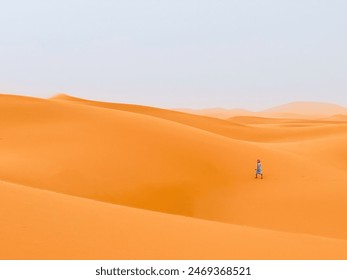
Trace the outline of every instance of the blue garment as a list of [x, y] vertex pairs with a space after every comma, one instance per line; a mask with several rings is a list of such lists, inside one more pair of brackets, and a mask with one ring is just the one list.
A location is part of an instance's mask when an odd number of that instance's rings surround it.
[[256, 174], [262, 174], [262, 165], [259, 161], [257, 164]]

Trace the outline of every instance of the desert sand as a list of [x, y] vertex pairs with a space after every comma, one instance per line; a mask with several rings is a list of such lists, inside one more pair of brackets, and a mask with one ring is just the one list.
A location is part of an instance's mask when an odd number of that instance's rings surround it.
[[323, 118], [330, 117], [334, 115], [338, 115], [347, 116], [347, 108], [345, 107], [330, 103], [301, 101], [303, 102], [293, 102], [286, 104], [278, 106], [273, 107], [265, 110], [259, 111], [252, 111], [241, 109], [226, 109], [222, 108], [200, 109], [182, 109], [178, 108], [177, 111], [205, 116], [210, 116], [216, 118], [224, 119], [241, 116], [267, 117], [268, 118], [282, 118], [286, 119], [290, 118], [297, 119], [303, 118], [310, 119]]
[[[347, 165], [347, 116], [342, 107], [322, 104], [318, 111], [306, 102], [307, 112], [301, 103], [269, 110], [260, 115], [241, 113], [224, 119], [178, 111], [137, 105], [100, 102], [80, 99], [62, 94], [47, 99], [1, 94], [0, 99], [0, 206], [1, 210], [0, 259], [347, 259]], [[264, 179], [254, 179], [254, 170], [257, 158], [261, 158], [264, 168]]]

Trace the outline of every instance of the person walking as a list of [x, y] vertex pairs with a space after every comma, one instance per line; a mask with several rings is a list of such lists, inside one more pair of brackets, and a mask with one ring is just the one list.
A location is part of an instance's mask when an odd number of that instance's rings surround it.
[[257, 168], [254, 170], [256, 170], [256, 174], [255, 178], [257, 179], [259, 174], [260, 176], [261, 174], [261, 179], [263, 179], [263, 171], [262, 164], [259, 158], [257, 161]]

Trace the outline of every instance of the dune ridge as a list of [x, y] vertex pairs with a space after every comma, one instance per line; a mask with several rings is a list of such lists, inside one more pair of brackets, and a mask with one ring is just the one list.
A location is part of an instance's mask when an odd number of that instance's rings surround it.
[[217, 118], [226, 119], [239, 116], [248, 116], [268, 118], [300, 119], [304, 118], [308, 119], [323, 118], [330, 117], [334, 115], [347, 115], [347, 108], [336, 104], [320, 102], [314, 102], [303, 101], [299, 102], [292, 102], [260, 111], [252, 111], [240, 109], [223, 109], [225, 108], [197, 109], [194, 110], [190, 109], [178, 109], [179, 111], [194, 114], [214, 117]]
[[[244, 140], [258, 142], [263, 142], [292, 141], [297, 139], [302, 140], [307, 137], [311, 139], [317, 134], [318, 138], [328, 134], [332, 128], [328, 126], [317, 128], [308, 128], [312, 131], [307, 132], [307, 126], [317, 125], [315, 126], [323, 126], [326, 124], [341, 124], [341, 121], [325, 120], [289, 119], [279, 119], [260, 117], [254, 117], [244, 116], [232, 118], [224, 120], [203, 116], [197, 116], [193, 114], [187, 114], [170, 110], [166, 110], [158, 108], [128, 104], [122, 104], [102, 102], [87, 100], [70, 96], [65, 94], [60, 94], [53, 97], [52, 100], [59, 101], [66, 101], [71, 103], [125, 111], [140, 114], [142, 114], [176, 122], [196, 128], [238, 140]], [[291, 131], [287, 129], [288, 125], [292, 125], [294, 129]], [[301, 130], [295, 129], [304, 126], [305, 129]], [[254, 126], [255, 123], [258, 123], [260, 127]], [[282, 125], [285, 129], [279, 129]], [[334, 133], [338, 132], [335, 129]]]
[[[57, 237], [57, 231], [49, 238], [40, 241], [34, 236], [50, 221], [41, 215], [34, 232], [27, 229], [31, 221], [35, 222], [35, 214], [29, 211], [27, 224], [15, 213], [12, 220], [3, 216], [2, 223], [8, 230], [5, 240], [19, 231], [28, 234], [26, 242], [35, 244], [41, 248], [52, 246], [50, 257], [79, 258], [90, 258], [102, 256], [109, 258], [201, 258], [258, 258], [262, 259], [277, 258], [346, 258], [343, 249], [347, 240], [347, 227], [343, 222], [343, 213], [347, 212], [345, 141], [347, 137], [347, 125], [344, 121], [333, 119], [281, 119], [237, 116], [231, 120], [223, 120], [157, 108], [128, 104], [119, 104], [79, 99], [62, 94], [49, 100], [9, 95], [0, 95], [0, 107], [1, 113], [0, 180], [13, 183], [0, 183], [4, 197], [17, 203], [4, 203], [4, 209], [11, 208], [14, 214], [18, 203], [34, 206], [38, 202], [38, 208], [49, 209], [51, 203], [55, 208], [47, 211], [59, 219], [67, 218], [59, 214], [61, 206], [52, 202], [46, 205], [43, 200], [59, 200], [62, 205], [68, 204], [82, 228], [88, 228], [87, 234], [77, 242], [76, 253], [54, 249], [50, 242]], [[200, 230], [213, 232], [212, 236], [205, 233], [201, 238], [206, 242], [220, 244], [214, 250], [212, 245], [202, 251], [196, 251], [197, 242], [185, 253], [181, 246], [165, 244], [171, 253], [161, 254], [159, 244], [152, 253], [149, 247], [137, 245], [147, 253], [143, 254], [130, 244], [136, 235], [135, 225], [139, 222], [140, 217], [146, 217], [146, 235], [140, 238], [145, 243], [156, 241], [150, 234], [150, 229], [159, 219], [162, 227], [183, 229], [179, 239], [191, 242]], [[94, 208], [92, 213], [104, 221], [118, 216], [127, 230], [122, 233], [133, 236], [121, 244], [125, 250], [114, 254], [111, 249], [89, 248], [86, 240], [99, 237], [109, 241], [116, 246], [120, 245], [111, 237], [119, 234], [115, 226], [101, 226], [107, 233], [96, 232], [91, 229], [95, 221], [89, 221], [83, 209]], [[259, 157], [264, 161], [265, 180], [254, 180], [254, 160]], [[66, 228], [65, 236], [61, 241], [73, 242], [80, 230], [77, 226], [72, 229]], [[246, 245], [242, 238], [246, 234], [253, 247], [243, 253], [240, 246], [236, 252], [229, 252], [237, 243]], [[35, 255], [28, 245], [24, 255], [29, 258], [42, 257], [45, 253]], [[129, 212], [136, 213], [136, 221], [127, 229]], [[6, 256], [14, 256], [20, 252], [11, 253], [9, 248]], [[103, 207], [107, 208], [108, 214], [102, 215]], [[299, 248], [299, 243], [303, 250], [295, 252], [294, 248]], [[157, 236], [163, 229], [155, 228]], [[234, 240], [228, 240], [227, 235], [233, 235]], [[221, 248], [223, 242], [227, 244], [226, 249]], [[18, 230], [22, 225], [27, 231]], [[171, 237], [169, 231], [165, 231], [165, 235]], [[31, 198], [24, 203], [26, 195]], [[256, 245], [261, 240], [263, 246]], [[292, 249], [285, 244], [293, 244]], [[304, 247], [305, 242], [312, 245]], [[92, 253], [86, 253], [88, 247]], [[271, 250], [264, 250], [265, 245]]]

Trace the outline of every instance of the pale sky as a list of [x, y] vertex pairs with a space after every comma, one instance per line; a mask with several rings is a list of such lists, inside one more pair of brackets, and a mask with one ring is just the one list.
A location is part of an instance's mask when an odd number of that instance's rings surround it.
[[140, 104], [168, 108], [196, 108], [217, 107], [259, 110], [293, 101], [311, 101], [330, 102], [347, 106], [347, 0], [121, 0], [13, 0], [0, 2], [0, 92], [41, 97], [45, 98], [61, 92], [83, 98], [115, 102]]

